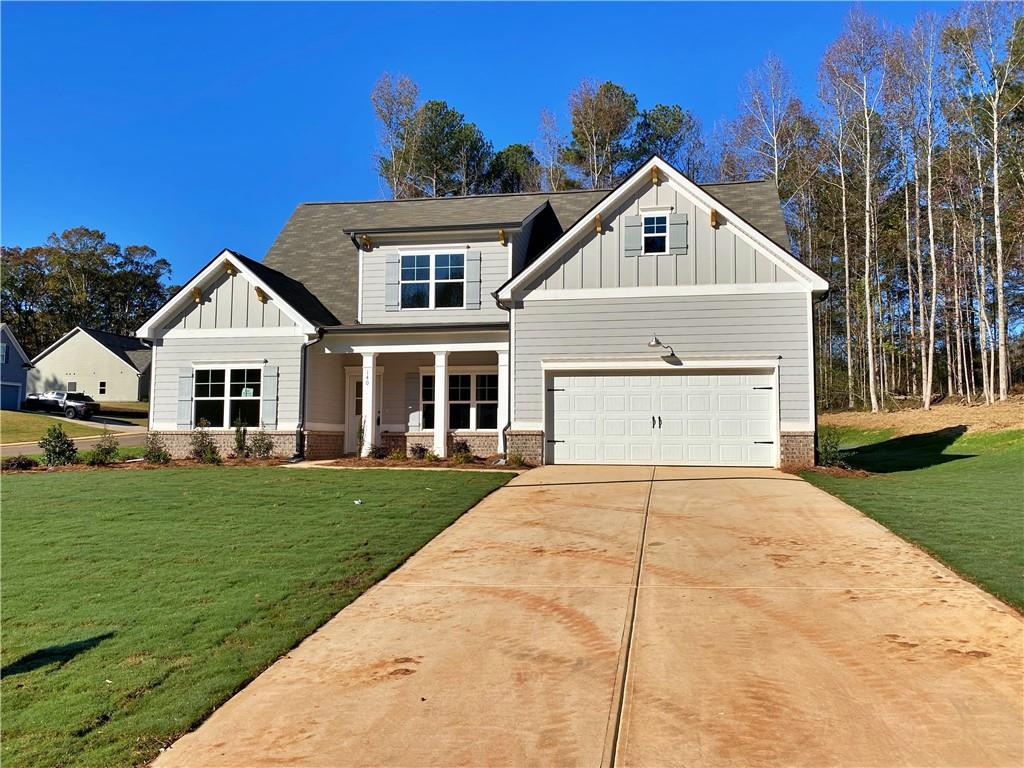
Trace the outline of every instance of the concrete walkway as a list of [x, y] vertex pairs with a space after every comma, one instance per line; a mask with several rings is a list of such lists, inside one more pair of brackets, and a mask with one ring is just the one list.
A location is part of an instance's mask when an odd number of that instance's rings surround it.
[[385, 581], [370, 590], [161, 756], [156, 766], [663, 766], [1020, 766], [1024, 757], [1021, 702], [1024, 625], [1020, 616], [849, 507], [797, 478], [768, 470], [545, 467], [519, 476], [452, 525]]

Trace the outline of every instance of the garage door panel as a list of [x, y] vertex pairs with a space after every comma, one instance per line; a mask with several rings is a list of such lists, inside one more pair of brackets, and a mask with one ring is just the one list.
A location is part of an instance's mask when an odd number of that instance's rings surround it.
[[[662, 375], [636, 374], [553, 376], [549, 379], [554, 391], [550, 399], [553, 444], [548, 452], [554, 462], [717, 465], [774, 465], [777, 422], [773, 374], [717, 372], [695, 374], [682, 372]], [[769, 387], [755, 392], [754, 387]]]

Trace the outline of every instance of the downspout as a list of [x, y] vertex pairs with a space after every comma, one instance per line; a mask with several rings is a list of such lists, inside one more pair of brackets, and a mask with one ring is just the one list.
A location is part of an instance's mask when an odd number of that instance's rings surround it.
[[498, 308], [503, 310], [509, 313], [508, 349], [507, 384], [508, 412], [508, 419], [501, 432], [504, 437], [505, 446], [504, 457], [503, 461], [507, 462], [508, 452], [508, 438], [507, 433], [511, 426], [511, 416], [513, 392], [512, 391], [512, 359], [511, 322], [512, 324], [511, 306], [504, 305], [498, 296], [498, 292], [496, 291], [491, 294], [495, 301]]
[[321, 342], [324, 336], [324, 330], [321, 326], [317, 331], [317, 338], [304, 342], [301, 352], [300, 373], [300, 381], [299, 416], [297, 424], [295, 454], [291, 457], [290, 462], [297, 462], [305, 459], [305, 444], [304, 437], [307, 382], [306, 378], [307, 369], [308, 349], [312, 346]]

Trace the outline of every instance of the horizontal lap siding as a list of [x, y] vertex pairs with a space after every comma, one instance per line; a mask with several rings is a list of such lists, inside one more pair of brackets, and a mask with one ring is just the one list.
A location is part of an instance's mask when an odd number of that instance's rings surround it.
[[[498, 308], [490, 295], [509, 278], [509, 259], [508, 248], [497, 243], [471, 243], [469, 250], [479, 250], [481, 254], [481, 284], [480, 297], [481, 305], [479, 309], [447, 309], [386, 311], [385, 306], [385, 262], [388, 254], [426, 252], [444, 252], [436, 247], [411, 248], [380, 247], [362, 254], [361, 322], [365, 324], [426, 324], [450, 322], [503, 322], [507, 320], [507, 313]], [[451, 248], [452, 253], [466, 252], [466, 248]]]
[[180, 369], [192, 367], [194, 363], [209, 364], [228, 364], [262, 361], [259, 365], [275, 365], [279, 368], [278, 394], [278, 425], [292, 425], [298, 420], [301, 351], [305, 336], [260, 336], [258, 331], [250, 331], [246, 336], [203, 338], [165, 338], [157, 342], [158, 347], [152, 409], [152, 421], [162, 427], [175, 424], [177, 417], [178, 378]]
[[811, 418], [808, 354], [810, 348], [807, 295], [803, 293], [783, 294], [638, 298], [613, 298], [598, 300], [529, 301], [514, 312], [515, 336], [515, 422], [538, 422], [542, 419], [543, 387], [541, 360], [582, 356], [609, 357], [642, 355], [652, 335], [657, 334], [685, 363], [687, 359], [742, 358], [780, 360], [781, 420], [809, 422]]

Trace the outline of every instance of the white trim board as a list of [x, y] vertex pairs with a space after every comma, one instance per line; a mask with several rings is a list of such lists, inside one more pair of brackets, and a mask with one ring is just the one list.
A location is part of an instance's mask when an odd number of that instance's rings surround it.
[[753, 243], [774, 262], [795, 278], [804, 288], [817, 292], [828, 291], [828, 283], [760, 231], [661, 158], [655, 155], [559, 238], [527, 268], [499, 289], [498, 297], [506, 301], [518, 298], [524, 287], [534, 280], [584, 234], [593, 228], [593, 216], [614, 210], [631, 194], [650, 179], [653, 169], [666, 176], [664, 183], [672, 184], [681, 194], [692, 199], [698, 208], [709, 214], [712, 209], [720, 210], [731, 226]]
[[317, 329], [288, 304], [284, 301], [238, 259], [232, 251], [224, 249], [203, 269], [189, 280], [176, 295], [152, 315], [136, 332], [137, 336], [143, 338], [153, 338], [166, 335], [159, 326], [166, 320], [171, 318], [193, 300], [191, 294], [191, 289], [203, 283], [223, 271], [225, 262], [230, 263], [251, 285], [260, 287], [264, 292], [277, 306], [281, 312], [295, 322], [298, 330], [308, 335], [315, 334]]
[[529, 292], [523, 298], [523, 304], [541, 301], [554, 301], [578, 299], [587, 299], [602, 300], [614, 298], [632, 298], [719, 295], [754, 295], [790, 293], [800, 295], [810, 295], [808, 288], [798, 283], [783, 283], [743, 284], [712, 284], [669, 286], [619, 287], [579, 289], [547, 289]]
[[182, 329], [170, 329], [161, 334], [161, 338], [177, 339], [182, 338], [230, 338], [234, 337], [247, 339], [262, 337], [286, 337], [307, 338], [311, 335], [296, 327], [239, 328]]
[[610, 359], [606, 358], [541, 360], [542, 371], [646, 371], [685, 372], [693, 370], [737, 369], [776, 369], [779, 365], [779, 359], [741, 359], [691, 360], [681, 359], [681, 364], [669, 363], [660, 356], [654, 359], [628, 358]]

